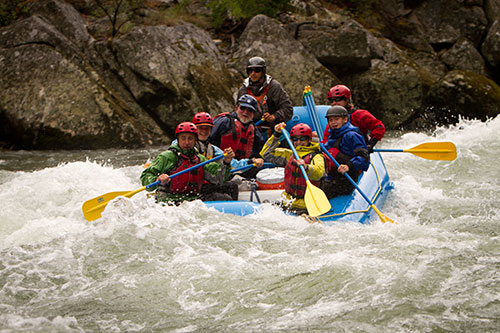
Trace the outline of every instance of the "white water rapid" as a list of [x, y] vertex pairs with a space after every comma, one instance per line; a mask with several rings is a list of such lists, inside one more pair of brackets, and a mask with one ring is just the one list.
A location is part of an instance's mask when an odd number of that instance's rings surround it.
[[347, 332], [500, 332], [500, 116], [489, 121], [463, 120], [456, 126], [436, 129], [433, 133], [391, 133], [377, 148], [410, 148], [424, 142], [451, 141], [457, 145], [458, 157], [455, 161], [431, 161], [406, 153], [382, 153], [394, 187], [381, 211], [398, 224], [383, 224], [375, 218], [371, 224], [340, 223], [329, 226], [310, 224], [300, 217], [291, 217], [270, 206], [255, 216], [241, 217], [223, 214], [207, 208], [199, 201], [172, 207], [157, 205], [142, 192], [131, 198], [110, 203], [100, 219], [89, 224], [84, 218], [80, 207], [84, 201], [107, 192], [133, 190], [142, 187], [138, 179], [144, 162], [160, 151], [130, 150], [112, 150], [85, 152], [0, 152], [0, 332], [61, 332], [103, 331], [244, 332], [306, 331]]

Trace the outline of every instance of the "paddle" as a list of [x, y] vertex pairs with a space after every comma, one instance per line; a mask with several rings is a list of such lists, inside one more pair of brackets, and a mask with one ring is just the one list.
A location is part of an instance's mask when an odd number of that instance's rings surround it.
[[[110, 201], [119, 196], [122, 196], [130, 198], [137, 193], [142, 191], [153, 187], [160, 184], [159, 180], [155, 182], [140, 188], [132, 191], [110, 192], [86, 201], [82, 204], [82, 209], [84, 216], [87, 221], [92, 221], [100, 218], [102, 213], [109, 202]], [[200, 163], [196, 165], [186, 169], [169, 176], [173, 178], [215, 161], [220, 159], [224, 157], [224, 155], [220, 155], [208, 160]]]
[[[257, 165], [254, 162], [253, 164], [249, 164], [245, 166], [233, 169], [229, 172], [233, 173], [248, 169]], [[274, 167], [276, 166], [272, 163], [270, 163], [264, 162], [261, 168], [267, 168]]]
[[[306, 182], [307, 187], [304, 198], [305, 203], [309, 216], [315, 217], [323, 214], [327, 212], [331, 209], [331, 205], [328, 199], [322, 190], [312, 184], [308, 178], [303, 165], [299, 165], [301, 171]], [[282, 132], [286, 139], [293, 153], [296, 160], [299, 160], [299, 157], [294, 146], [287, 130], [283, 128]]]
[[[353, 180], [347, 172], [343, 173], [351, 183], [359, 192], [377, 214], [382, 222], [384, 223], [388, 222], [395, 223], [393, 220], [382, 214], [379, 210], [373, 203], [364, 193], [359, 187]], [[321, 150], [329, 157], [331, 161], [333, 161], [337, 167], [337, 169], [340, 165], [330, 153], [322, 143], [320, 143]]]
[[323, 131], [324, 131], [321, 127], [321, 126], [318, 115], [316, 111], [316, 108], [312, 94], [310, 86], [306, 86], [304, 89], [303, 96], [303, 102], [305, 103], [307, 111], [312, 124], [313, 130], [317, 133], [320, 143], [323, 139]]
[[411, 153], [415, 155], [426, 159], [433, 160], [453, 160], [457, 158], [456, 146], [451, 142], [432, 142], [428, 143], [424, 143], [409, 149], [374, 149], [375, 152], [402, 152]]

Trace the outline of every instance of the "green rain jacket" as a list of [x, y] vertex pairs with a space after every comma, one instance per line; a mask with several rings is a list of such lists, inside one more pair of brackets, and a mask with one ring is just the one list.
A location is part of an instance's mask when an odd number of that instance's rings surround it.
[[[161, 174], [165, 174], [174, 169], [178, 163], [178, 155], [169, 149], [159, 154], [151, 164], [141, 174], [140, 179], [143, 187], [156, 181], [158, 176]], [[212, 162], [203, 166], [204, 174], [204, 180], [217, 185], [220, 185], [229, 179], [230, 177], [231, 166], [224, 163]], [[167, 201], [176, 202], [188, 200], [190, 201], [195, 200], [200, 198], [200, 194], [174, 194], [166, 193], [160, 196], [158, 191], [157, 194], [157, 201]], [[178, 144], [175, 144], [169, 147], [187, 156], [192, 156], [196, 153], [200, 159], [200, 163], [208, 160], [202, 155], [195, 149], [182, 150]], [[154, 190], [158, 188], [157, 186], [147, 190], [150, 191]]]

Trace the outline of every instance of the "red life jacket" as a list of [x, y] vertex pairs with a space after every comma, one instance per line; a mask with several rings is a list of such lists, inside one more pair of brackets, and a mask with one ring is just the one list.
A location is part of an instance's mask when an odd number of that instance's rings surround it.
[[[181, 175], [175, 177], [170, 181], [169, 186], [169, 193], [182, 194], [196, 194], [200, 193], [203, 182], [203, 168], [200, 167], [192, 170]], [[168, 175], [171, 175], [181, 171], [198, 164], [201, 162], [199, 157], [196, 153], [190, 157], [174, 149], [169, 149], [176, 154], [178, 158], [178, 162], [176, 167], [168, 172]]]
[[[299, 166], [296, 163], [296, 158], [292, 155], [289, 160], [285, 168], [285, 175], [284, 179], [285, 187], [285, 191], [289, 194], [297, 198], [303, 198], [305, 194], [307, 185]], [[303, 158], [306, 164], [310, 164], [312, 160], [316, 153], [312, 153], [307, 155]], [[317, 186], [320, 186], [320, 181], [311, 181], [311, 183]]]
[[231, 147], [235, 154], [235, 159], [239, 160], [245, 158], [249, 158], [252, 152], [254, 142], [255, 134], [255, 127], [253, 123], [252, 123], [245, 129], [244, 125], [236, 118], [229, 113], [223, 113], [215, 117], [223, 116], [227, 116], [230, 120], [231, 126], [231, 130], [225, 134], [221, 136], [220, 148], [223, 150], [229, 147]]

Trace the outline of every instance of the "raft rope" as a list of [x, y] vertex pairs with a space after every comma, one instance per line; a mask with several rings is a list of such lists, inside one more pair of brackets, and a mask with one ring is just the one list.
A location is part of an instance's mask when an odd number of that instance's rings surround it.
[[250, 191], [251, 189], [250, 197], [250, 201], [253, 202], [253, 197], [255, 193], [256, 202], [260, 204], [261, 202], [260, 198], [257, 192], [257, 185], [255, 180], [252, 180], [250, 184]]

